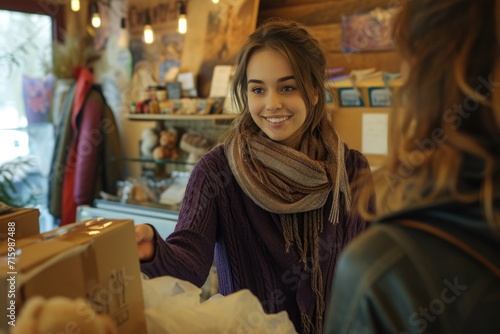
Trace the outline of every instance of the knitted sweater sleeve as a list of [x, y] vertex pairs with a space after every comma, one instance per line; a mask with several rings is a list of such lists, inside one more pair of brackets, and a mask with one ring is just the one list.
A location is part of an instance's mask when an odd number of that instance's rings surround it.
[[202, 158], [195, 167], [188, 182], [183, 202], [179, 214], [179, 218], [174, 232], [164, 241], [155, 230], [156, 251], [152, 261], [141, 263], [141, 270], [150, 277], [155, 277], [167, 275], [176, 277], [190, 282], [201, 287], [206, 280], [211, 266], [213, 262], [216, 237], [217, 221], [217, 212], [215, 203], [214, 188], [218, 178], [210, 171], [214, 169], [207, 160]]

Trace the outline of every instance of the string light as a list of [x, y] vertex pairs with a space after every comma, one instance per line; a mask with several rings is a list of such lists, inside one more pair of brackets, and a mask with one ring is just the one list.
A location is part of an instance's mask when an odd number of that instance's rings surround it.
[[80, 1], [78, 0], [71, 0], [71, 10], [75, 12], [78, 12], [80, 9]]
[[185, 34], [187, 31], [187, 21], [186, 10], [186, 6], [184, 1], [180, 1], [179, 11], [178, 24], [178, 32], [181, 34]]
[[219, 0], [213, 0], [211, 1], [215, 4], [218, 4], [219, 2]]
[[91, 4], [91, 11], [92, 15], [91, 19], [91, 23], [94, 28], [99, 28], [101, 24], [101, 19], [98, 10], [98, 6], [96, 2], [95, 2]]
[[145, 19], [145, 23], [143, 35], [143, 39], [146, 44], [150, 44], [153, 43], [154, 39], [154, 34], [151, 25], [151, 20], [150, 18], [149, 13], [146, 9]]

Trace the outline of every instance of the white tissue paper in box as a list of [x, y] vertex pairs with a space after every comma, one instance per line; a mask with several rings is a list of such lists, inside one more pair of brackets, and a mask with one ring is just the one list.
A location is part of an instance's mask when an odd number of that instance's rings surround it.
[[172, 176], [173, 180], [172, 184], [160, 195], [159, 203], [169, 205], [177, 205], [181, 203], [184, 197], [185, 192], [189, 179], [190, 173], [182, 173], [173, 174]]
[[296, 332], [293, 324], [285, 311], [275, 314], [266, 314], [257, 298], [248, 290], [241, 290], [227, 296], [217, 295], [200, 304], [200, 297], [201, 289], [188, 282], [167, 276], [150, 279], [143, 280], [143, 289], [147, 327], [150, 334], [184, 333], [194, 334], [219, 333], [291, 334]]

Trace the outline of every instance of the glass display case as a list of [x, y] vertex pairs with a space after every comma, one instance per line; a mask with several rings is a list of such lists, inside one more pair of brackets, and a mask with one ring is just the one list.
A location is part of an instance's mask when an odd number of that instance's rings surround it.
[[77, 221], [97, 218], [120, 219], [133, 219], [135, 224], [142, 224], [146, 223], [154, 226], [161, 236], [165, 238], [173, 232], [178, 219], [178, 208], [173, 207], [169, 209], [166, 205], [144, 204], [145, 203], [137, 204], [116, 202], [112, 201], [99, 199], [94, 201], [93, 206], [85, 205], [77, 207]]

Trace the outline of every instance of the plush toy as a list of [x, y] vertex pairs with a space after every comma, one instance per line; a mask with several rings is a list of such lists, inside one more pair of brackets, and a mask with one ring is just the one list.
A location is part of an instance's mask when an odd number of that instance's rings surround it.
[[[191, 133], [185, 133], [182, 137], [180, 143], [180, 148], [185, 152], [189, 153], [187, 160], [187, 162], [194, 164], [198, 162], [202, 155], [207, 152], [210, 144], [209, 140], [203, 136], [199, 134]], [[189, 169], [193, 169], [192, 165]]]
[[48, 299], [38, 296], [29, 299], [23, 307], [17, 320], [16, 326], [11, 328], [11, 334], [25, 334], [68, 333], [118, 334], [116, 326], [109, 315], [101, 314], [97, 314], [86, 301], [81, 298], [76, 299], [72, 299], [65, 297], [53, 297]]
[[144, 157], [152, 157], [152, 154], [154, 149], [157, 145], [159, 139], [155, 129], [149, 128], [143, 131], [141, 135], [141, 145], [140, 147], [141, 151], [141, 155]]
[[156, 160], [174, 160], [178, 159], [179, 155], [179, 151], [177, 147], [177, 134], [175, 130], [161, 130], [159, 138], [159, 145], [153, 151], [153, 158]]

